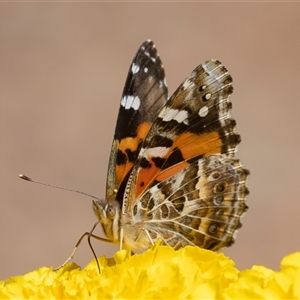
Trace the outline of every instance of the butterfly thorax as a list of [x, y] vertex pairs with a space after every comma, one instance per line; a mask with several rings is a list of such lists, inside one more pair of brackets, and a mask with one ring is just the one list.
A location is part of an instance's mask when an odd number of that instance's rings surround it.
[[119, 231], [120, 225], [119, 227], [120, 213], [120, 206], [118, 202], [116, 200], [112, 201], [102, 200], [98, 200], [100, 201], [93, 201], [93, 210], [101, 224], [104, 231], [106, 235], [111, 241], [115, 243], [119, 243]]

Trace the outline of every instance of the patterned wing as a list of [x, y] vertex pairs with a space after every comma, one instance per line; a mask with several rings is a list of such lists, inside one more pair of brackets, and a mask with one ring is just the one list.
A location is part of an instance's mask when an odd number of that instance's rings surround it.
[[124, 232], [124, 245], [132, 249], [147, 248], [158, 238], [175, 248], [190, 244], [216, 250], [223, 246], [233, 243], [235, 231], [241, 226], [240, 219], [246, 208], [245, 198], [248, 191], [246, 187], [246, 181], [248, 173], [234, 157], [240, 137], [235, 131], [235, 121], [230, 118], [231, 103], [229, 98], [233, 90], [231, 77], [224, 66], [219, 61], [211, 60], [198, 66], [180, 86], [168, 101], [153, 124], [144, 142], [127, 184], [125, 191], [121, 224]]
[[107, 201], [117, 198], [120, 203], [122, 203], [123, 194], [128, 175], [136, 159], [142, 143], [152, 124], [167, 99], [167, 89], [165, 81], [165, 75], [163, 66], [154, 44], [151, 40], [146, 40], [140, 47], [131, 64], [123, 92], [115, 132], [109, 163], [107, 181], [106, 197]]
[[229, 98], [233, 90], [231, 77], [224, 66], [219, 62], [214, 60], [210, 60], [198, 66], [178, 88], [166, 104], [159, 114], [147, 136], [143, 144], [131, 176], [131, 183], [128, 189], [130, 203], [133, 203], [132, 199], [138, 199], [145, 190], [157, 182], [162, 181], [184, 168], [193, 162], [210, 155], [223, 153], [233, 157], [236, 151], [236, 147], [240, 141], [240, 136], [235, 133], [235, 120], [230, 118], [231, 103]]
[[193, 162], [169, 178], [156, 184], [146, 191], [134, 206], [130, 218], [128, 213], [123, 220], [124, 236], [124, 245], [133, 250], [137, 250], [150, 247], [156, 240], [161, 239], [163, 243], [177, 249], [187, 245], [196, 245], [203, 248], [215, 250], [225, 246], [229, 246], [234, 242], [236, 230], [241, 227], [241, 218], [247, 207], [245, 199], [248, 192], [246, 181], [249, 172], [242, 167], [239, 160], [223, 155], [212, 155]]

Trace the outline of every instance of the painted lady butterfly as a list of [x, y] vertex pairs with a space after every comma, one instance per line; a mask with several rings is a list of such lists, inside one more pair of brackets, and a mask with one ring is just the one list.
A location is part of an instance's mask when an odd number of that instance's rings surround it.
[[245, 198], [248, 193], [246, 182], [249, 173], [235, 157], [236, 149], [241, 139], [235, 131], [236, 121], [230, 118], [231, 103], [229, 98], [233, 90], [231, 77], [224, 66], [218, 60], [210, 60], [196, 67], [168, 100], [163, 64], [152, 41], [148, 40], [141, 45], [130, 67], [121, 102], [108, 168], [106, 199], [93, 202], [93, 208], [109, 240], [133, 251], [150, 248], [159, 238], [165, 244], [177, 249], [187, 245], [195, 245], [208, 249], [216, 250], [224, 246], [230, 246], [234, 241], [236, 230], [241, 227], [241, 218], [247, 207]]

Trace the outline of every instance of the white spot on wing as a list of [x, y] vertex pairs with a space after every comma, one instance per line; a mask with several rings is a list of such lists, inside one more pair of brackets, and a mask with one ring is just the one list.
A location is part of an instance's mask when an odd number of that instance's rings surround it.
[[135, 110], [138, 110], [140, 106], [140, 101], [139, 97], [136, 96], [133, 100], [132, 104], [132, 108]]
[[121, 100], [121, 106], [125, 107], [126, 103], [126, 100], [128, 96], [123, 96]]
[[164, 111], [165, 115], [163, 117], [163, 121], [167, 122], [173, 120], [175, 120], [179, 123], [181, 123], [185, 121], [188, 117], [188, 112], [185, 110], [180, 110], [169, 108], [165, 108]]
[[205, 99], [208, 100], [211, 98], [212, 94], [211, 93], [207, 93], [206, 95], [205, 93]]
[[178, 110], [166, 107], [164, 109], [163, 107], [163, 111], [162, 109], [160, 116], [161, 114], [165, 114], [163, 116], [163, 121], [167, 122], [173, 119], [175, 115], [176, 113], [177, 115]]
[[163, 157], [167, 155], [169, 150], [169, 148], [165, 147], [154, 147], [152, 148], [148, 148], [144, 150], [142, 154], [144, 158], [153, 157]]
[[140, 100], [136, 95], [136, 97], [129, 95], [125, 95], [121, 100], [121, 106], [122, 106], [126, 109], [134, 108], [132, 109], [137, 110], [138, 110], [140, 106]]
[[208, 113], [209, 110], [207, 106], [202, 107], [199, 111], [199, 116], [201, 117], [205, 117]]
[[126, 101], [125, 108], [126, 109], [130, 109], [134, 98], [133, 96], [128, 96]]
[[146, 66], [144, 69], [145, 74], [146, 73], [148, 72], [148, 68]]
[[187, 119], [188, 117], [188, 112], [186, 110], [182, 110], [174, 117], [174, 121], [175, 120], [179, 123], [180, 123]]
[[133, 63], [132, 64], [131, 70], [133, 74], [136, 74], [140, 69], [141, 68], [137, 65]]
[[188, 88], [192, 89], [195, 86], [193, 78], [194, 79], [196, 77], [196, 73], [194, 72], [192, 72], [185, 81], [182, 86], [184, 90]]
[[189, 87], [190, 83], [190, 80], [189, 79], [187, 80], [183, 83], [183, 89], [185, 90]]

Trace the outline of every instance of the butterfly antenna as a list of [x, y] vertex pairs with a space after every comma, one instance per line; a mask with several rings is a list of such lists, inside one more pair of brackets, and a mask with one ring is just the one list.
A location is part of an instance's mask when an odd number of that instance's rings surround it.
[[21, 174], [20, 173], [19, 177], [24, 180], [31, 182], [37, 183], [43, 185], [55, 188], [69, 191], [77, 193], [90, 197], [99, 201], [100, 199], [94, 196], [87, 193], [76, 190], [75, 190], [68, 188], [60, 186], [50, 184], [42, 182], [39, 181], [31, 178], [25, 175]]

